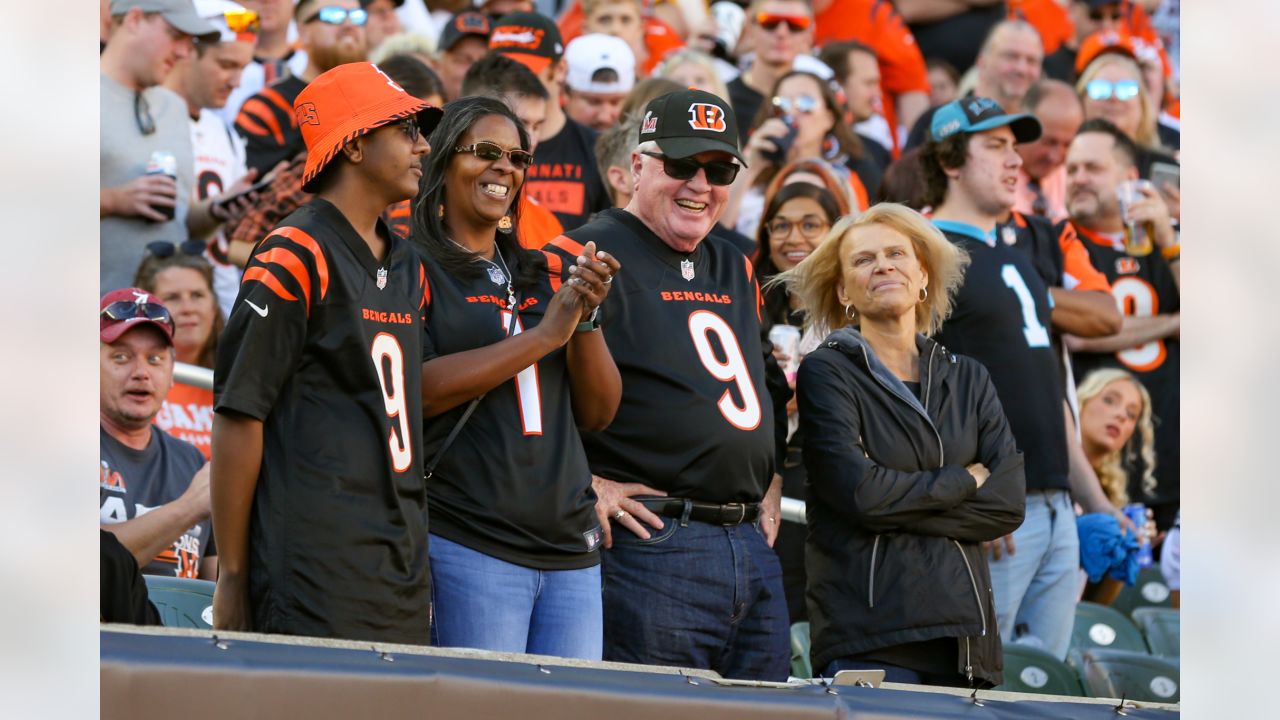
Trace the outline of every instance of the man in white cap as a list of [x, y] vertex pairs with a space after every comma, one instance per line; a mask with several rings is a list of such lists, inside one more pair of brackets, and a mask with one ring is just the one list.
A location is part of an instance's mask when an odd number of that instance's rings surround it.
[[627, 42], [616, 36], [594, 33], [577, 37], [567, 45], [565, 59], [568, 67], [565, 84], [565, 110], [571, 119], [598, 132], [603, 131], [616, 124], [620, 116], [622, 104], [635, 82], [635, 56]]

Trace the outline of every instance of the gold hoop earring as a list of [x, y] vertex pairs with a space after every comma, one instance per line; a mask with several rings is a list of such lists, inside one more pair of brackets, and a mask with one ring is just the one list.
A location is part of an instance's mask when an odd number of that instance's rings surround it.
[[926, 301], [928, 297], [928, 292], [927, 287], [922, 287], [920, 294], [919, 302], [922, 303]]
[[852, 320], [856, 317], [856, 312], [851, 304], [847, 304], [849, 305], [845, 305], [845, 312], [847, 319]]

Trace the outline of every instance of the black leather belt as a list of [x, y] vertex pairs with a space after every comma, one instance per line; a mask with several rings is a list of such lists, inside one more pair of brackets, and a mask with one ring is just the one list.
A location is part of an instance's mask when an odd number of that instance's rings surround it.
[[688, 520], [724, 526], [732, 526], [747, 522], [753, 522], [759, 517], [759, 503], [743, 503], [715, 504], [677, 498], [635, 498], [656, 514], [672, 518], [684, 518], [688, 506]]

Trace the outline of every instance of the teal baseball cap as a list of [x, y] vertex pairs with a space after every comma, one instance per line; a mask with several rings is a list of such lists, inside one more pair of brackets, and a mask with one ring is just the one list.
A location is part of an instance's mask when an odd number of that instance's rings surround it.
[[953, 101], [938, 108], [933, 115], [930, 126], [930, 134], [935, 143], [959, 132], [974, 134], [1009, 125], [1017, 143], [1031, 142], [1039, 138], [1042, 132], [1041, 124], [1033, 115], [1025, 113], [1007, 114], [997, 102], [989, 98], [972, 96]]

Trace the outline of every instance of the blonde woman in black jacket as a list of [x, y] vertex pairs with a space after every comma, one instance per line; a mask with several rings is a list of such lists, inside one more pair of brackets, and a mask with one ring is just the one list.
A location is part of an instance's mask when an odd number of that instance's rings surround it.
[[897, 204], [880, 204], [836, 224], [813, 255], [782, 277], [824, 331], [834, 331], [801, 365], [797, 385], [809, 493], [806, 556], [813, 667], [827, 678], [842, 669], [884, 668], [890, 681], [988, 688], [1002, 682], [1002, 655], [989, 574], [981, 543], [1008, 534], [1021, 524], [1024, 510], [1023, 462], [985, 368], [970, 358], [956, 356], [929, 338], [947, 316], [968, 258], [916, 212]]

